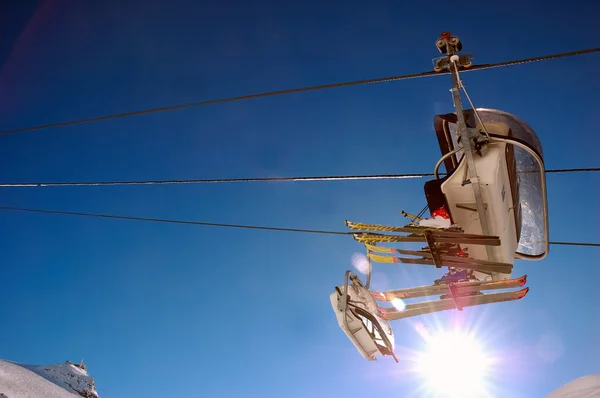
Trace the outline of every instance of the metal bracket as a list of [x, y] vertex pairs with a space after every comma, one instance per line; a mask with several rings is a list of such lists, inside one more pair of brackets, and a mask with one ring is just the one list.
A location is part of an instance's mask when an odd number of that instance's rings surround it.
[[[477, 209], [476, 204], [472, 204], [468, 203], [470, 204], [456, 204], [456, 207], [460, 209], [468, 210], [470, 211], [477, 212]], [[488, 207], [488, 203], [484, 203], [484, 208], [486, 211]]]
[[442, 261], [439, 253], [437, 249], [436, 243], [432, 235], [432, 231], [426, 230], [424, 233], [426, 240], [427, 243], [431, 252], [432, 257], [434, 264], [437, 268], [442, 268]]
[[[449, 62], [448, 57], [444, 56], [433, 58], [434, 72], [440, 72], [444, 70], [449, 70]], [[472, 59], [474, 58], [472, 54], [464, 53], [460, 53], [458, 63], [461, 67], [466, 69], [472, 67]]]
[[[344, 287], [344, 291], [342, 297], [341, 302], [338, 302], [338, 309], [345, 314], [346, 310], [347, 310], [348, 294], [348, 283], [349, 275], [353, 274], [348, 269], [345, 274]], [[348, 329], [347, 321], [345, 317], [344, 320], [344, 326]]]

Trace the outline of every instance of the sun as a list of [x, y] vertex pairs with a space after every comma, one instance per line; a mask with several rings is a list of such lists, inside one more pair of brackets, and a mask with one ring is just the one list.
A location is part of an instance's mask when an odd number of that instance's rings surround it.
[[484, 352], [483, 348], [472, 333], [463, 332], [456, 330], [452, 331], [444, 331], [427, 337], [426, 341], [427, 345], [425, 350], [418, 355], [417, 362], [417, 371], [425, 380], [426, 389], [437, 396], [450, 397], [478, 397], [487, 396], [487, 380], [490, 370], [490, 357]]

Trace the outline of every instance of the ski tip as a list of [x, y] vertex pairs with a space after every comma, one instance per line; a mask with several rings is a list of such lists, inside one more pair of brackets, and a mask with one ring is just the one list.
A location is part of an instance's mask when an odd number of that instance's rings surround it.
[[371, 292], [371, 296], [372, 295], [374, 299], [381, 301], [388, 301], [386, 298], [385, 294], [378, 292]]
[[530, 289], [531, 288], [527, 287], [517, 292], [516, 298], [517, 300], [520, 299], [524, 298], [526, 296]]
[[524, 286], [527, 282], [527, 274], [525, 274], [521, 279], [520, 286]]

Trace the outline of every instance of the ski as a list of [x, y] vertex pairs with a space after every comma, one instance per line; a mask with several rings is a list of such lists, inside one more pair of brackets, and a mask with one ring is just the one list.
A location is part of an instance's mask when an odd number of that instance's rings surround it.
[[[454, 255], [449, 255], [438, 249], [440, 259], [457, 263], [462, 263], [476, 265], [483, 265], [495, 267], [507, 267], [513, 265], [509, 263], [494, 262], [487, 260], [482, 260], [473, 258]], [[433, 259], [433, 253], [428, 250], [408, 250], [391, 248], [387, 248], [370, 245], [366, 245], [368, 252], [374, 252], [391, 254], [395, 254], [395, 253], [412, 256], [420, 256], [425, 259]], [[383, 257], [400, 257], [398, 256], [380, 256]], [[389, 262], [391, 261], [381, 261], [384, 262]], [[392, 260], [391, 262], [398, 262]], [[376, 248], [376, 250], [372, 249]]]
[[501, 246], [499, 237], [495, 236], [490, 236], [466, 234], [455, 232], [431, 231], [423, 231], [415, 232], [408, 236], [387, 235], [364, 232], [351, 234], [356, 241], [363, 243], [384, 242], [390, 243], [395, 242], [428, 242], [425, 232], [429, 232], [434, 241], [439, 243], [472, 244], [492, 246]]
[[[460, 254], [462, 255], [457, 254], [457, 247], [453, 250], [437, 246], [436, 250], [441, 259], [452, 261], [475, 264], [496, 265], [496, 266], [501, 265], [506, 266], [511, 265], [508, 263], [491, 262], [487, 260], [482, 260], [471, 258], [466, 253]], [[368, 243], [364, 243], [365, 247], [369, 253], [399, 254], [413, 256], [418, 256], [431, 259], [433, 258], [433, 254], [429, 248], [424, 248], [420, 250], [411, 250], [392, 248], [373, 245]], [[386, 263], [391, 261], [382, 261]]]
[[[470, 264], [474, 264], [496, 266], [510, 266], [510, 263], [506, 263], [494, 262], [487, 260], [482, 260], [473, 258], [466, 256], [451, 255], [447, 254], [442, 250], [438, 249], [438, 254], [439, 252], [441, 258], [447, 260], [457, 262], [462, 262]], [[422, 256], [423, 258], [427, 258], [432, 259], [433, 255], [430, 250], [421, 250], [417, 251], [411, 250], [395, 249], [397, 253], [405, 255], [416, 256]]]
[[466, 307], [517, 300], [521, 299], [527, 295], [529, 289], [528, 287], [518, 291], [487, 294], [451, 298], [429, 301], [407, 305], [404, 310], [400, 311], [394, 308], [379, 308], [382, 317], [387, 320], [391, 321], [419, 315], [442, 311], [451, 310], [457, 308], [457, 303], [460, 307]]
[[398, 227], [400, 226], [391, 226], [376, 224], [363, 223], [353, 222], [346, 219], [345, 223], [348, 228], [354, 230], [376, 231], [385, 232], [398, 232], [417, 233], [425, 231], [446, 232], [451, 232], [458, 233], [462, 232], [462, 229], [458, 227], [452, 227], [447, 229], [443, 229], [430, 227], [408, 226]]
[[[496, 273], [511, 274], [513, 269], [513, 265], [509, 264], [506, 266], [501, 265], [499, 266], [490, 265], [474, 264], [465, 263], [461, 262], [449, 261], [444, 261], [443, 266], [449, 267], [460, 268], [477, 271], [485, 273]], [[410, 264], [429, 265], [433, 265], [437, 266], [433, 260], [425, 259], [399, 258], [401, 263]]]
[[386, 247], [378, 246], [367, 243], [363, 244], [369, 252], [384, 253], [393, 254], [399, 253], [399, 249]]
[[451, 238], [454, 237], [478, 239], [485, 238], [494, 240], [495, 239], [500, 239], [496, 236], [490, 236], [464, 233], [462, 229], [458, 227], [454, 227], [446, 229], [432, 227], [410, 226], [406, 226], [402, 227], [381, 225], [377, 224], [357, 223], [346, 220], [345, 222], [348, 227], [353, 230], [377, 231], [380, 232], [404, 232], [409, 233], [413, 236], [423, 236], [428, 233], [435, 237], [447, 237]]
[[[509, 263], [497, 263], [481, 260], [471, 259], [467, 259], [451, 256], [442, 256], [440, 258], [441, 263], [443, 266], [467, 269], [479, 271], [508, 274], [512, 273], [513, 265]], [[433, 259], [421, 258], [422, 259], [412, 258], [408, 258], [396, 256], [387, 256], [368, 252], [367, 257], [374, 262], [387, 264], [398, 263], [428, 265], [436, 265]], [[472, 260], [467, 262], [462, 260]]]
[[[424, 286], [411, 288], [390, 290], [381, 292], [371, 292], [372, 296], [377, 300], [389, 302], [397, 298], [403, 299], [421, 297], [436, 295], [449, 294], [450, 290], [449, 284], [442, 284], [438, 285]], [[478, 291], [487, 290], [504, 289], [520, 287], [525, 285], [527, 280], [527, 274], [519, 278], [488, 282], [486, 281], [474, 281], [453, 283], [457, 293], [460, 294], [473, 293]]]

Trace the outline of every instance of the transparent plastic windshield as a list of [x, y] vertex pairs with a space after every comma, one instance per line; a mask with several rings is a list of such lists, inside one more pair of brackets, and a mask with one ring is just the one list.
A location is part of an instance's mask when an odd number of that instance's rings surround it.
[[[529, 256], [540, 256], [546, 252], [548, 238], [545, 231], [545, 219], [547, 215], [547, 210], [542, 190], [542, 184], [540, 170], [540, 166], [535, 158], [526, 150], [514, 145], [514, 153], [516, 164], [516, 170], [519, 188], [519, 195], [521, 210], [521, 230], [517, 253]], [[484, 124], [491, 123], [502, 123], [510, 129], [510, 138], [518, 140], [532, 149], [543, 161], [543, 153], [539, 139], [531, 127], [514, 115], [499, 110], [485, 109], [477, 109], [479, 116]], [[456, 138], [456, 124], [450, 123], [449, 128], [454, 147], [458, 145]], [[462, 156], [462, 150], [456, 154], [459, 160]], [[473, 111], [465, 111], [466, 115]], [[489, 131], [490, 135], [494, 135], [493, 131]]]

